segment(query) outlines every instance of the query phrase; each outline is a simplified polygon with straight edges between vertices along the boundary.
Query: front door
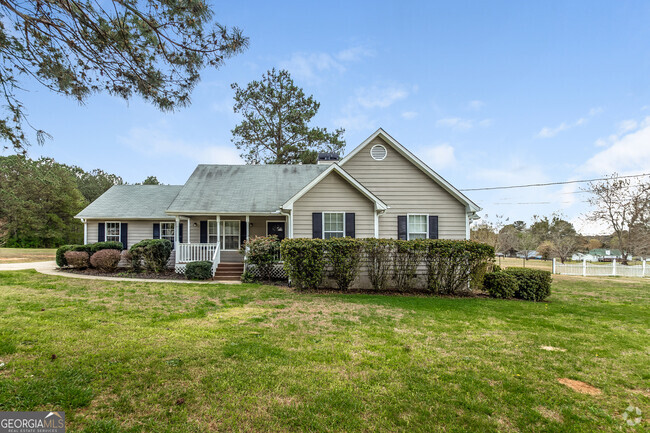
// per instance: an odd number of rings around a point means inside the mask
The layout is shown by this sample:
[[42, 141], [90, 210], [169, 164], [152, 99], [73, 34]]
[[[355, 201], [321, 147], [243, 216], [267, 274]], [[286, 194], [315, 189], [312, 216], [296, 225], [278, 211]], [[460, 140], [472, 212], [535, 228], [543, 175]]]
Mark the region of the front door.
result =
[[285, 222], [267, 222], [267, 232], [268, 236], [276, 235], [277, 236], [279, 240], [283, 240], [285, 237]]

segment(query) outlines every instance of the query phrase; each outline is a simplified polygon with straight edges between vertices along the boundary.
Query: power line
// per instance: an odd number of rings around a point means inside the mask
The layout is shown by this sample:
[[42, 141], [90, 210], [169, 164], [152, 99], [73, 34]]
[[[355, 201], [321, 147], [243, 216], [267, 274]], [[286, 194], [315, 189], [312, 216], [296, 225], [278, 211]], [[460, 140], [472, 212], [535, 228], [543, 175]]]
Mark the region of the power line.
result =
[[[613, 179], [610, 177], [606, 177], [604, 178], [600, 178], [580, 180], [564, 181], [558, 182], [540, 183], [534, 184], [514, 185], [508, 186], [490, 187], [474, 188], [462, 189], [459, 191], [478, 191], [493, 190], [514, 189], [519, 188], [540, 187], [569, 184], [590, 182], [606, 180]], [[616, 179], [633, 178], [648, 176], [650, 176], [650, 172], [645, 174], [633, 175], [621, 176], [617, 176]]]

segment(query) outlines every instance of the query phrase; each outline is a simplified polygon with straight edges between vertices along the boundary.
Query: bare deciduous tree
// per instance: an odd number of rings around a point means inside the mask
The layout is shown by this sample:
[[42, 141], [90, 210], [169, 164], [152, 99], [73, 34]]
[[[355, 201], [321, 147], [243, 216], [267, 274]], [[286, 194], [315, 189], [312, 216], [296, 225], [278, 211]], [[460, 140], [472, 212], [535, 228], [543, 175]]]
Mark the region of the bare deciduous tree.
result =
[[638, 178], [634, 180], [620, 177], [615, 173], [604, 181], [592, 182], [586, 190], [592, 194], [588, 201], [595, 208], [589, 216], [592, 221], [605, 223], [613, 230], [615, 238], [622, 253], [622, 263], [627, 265], [627, 258], [630, 253], [640, 253], [638, 244], [640, 240], [647, 232], [650, 221], [650, 181], [646, 178]]

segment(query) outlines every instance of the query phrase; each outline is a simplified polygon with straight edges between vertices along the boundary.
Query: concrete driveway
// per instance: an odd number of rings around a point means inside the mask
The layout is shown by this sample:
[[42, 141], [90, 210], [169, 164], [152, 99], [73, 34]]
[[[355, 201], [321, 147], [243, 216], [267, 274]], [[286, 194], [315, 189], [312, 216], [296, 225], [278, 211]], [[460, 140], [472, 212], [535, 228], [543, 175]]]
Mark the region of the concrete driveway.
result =
[[40, 262], [20, 263], [10, 263], [0, 264], [0, 271], [24, 270], [27, 269], [34, 269], [38, 271], [45, 271], [49, 270], [53, 271], [56, 267], [55, 261], [44, 261]]

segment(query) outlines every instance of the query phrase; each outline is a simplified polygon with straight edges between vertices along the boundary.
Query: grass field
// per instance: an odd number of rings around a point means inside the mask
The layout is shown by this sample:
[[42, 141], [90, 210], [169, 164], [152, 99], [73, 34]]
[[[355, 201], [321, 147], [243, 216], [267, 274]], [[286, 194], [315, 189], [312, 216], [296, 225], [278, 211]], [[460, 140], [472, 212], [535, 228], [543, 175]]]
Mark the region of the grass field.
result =
[[[205, 285], [75, 280], [23, 271], [0, 273], [0, 392], [0, 410], [65, 410], [69, 432], [337, 431], [446, 431], [536, 431], [540, 432], [647, 431], [650, 414], [650, 280], [555, 277], [552, 297], [545, 303], [469, 298], [458, 299], [426, 297], [297, 293], [287, 288], [252, 285]], [[634, 428], [625, 426], [622, 415], [629, 404], [642, 409], [644, 421]], [[558, 382], [558, 378], [580, 380], [596, 388], [596, 395], [581, 394]]]
[[5, 263], [33, 262], [54, 260], [56, 251], [56, 249], [34, 248], [0, 248], [0, 264]]

